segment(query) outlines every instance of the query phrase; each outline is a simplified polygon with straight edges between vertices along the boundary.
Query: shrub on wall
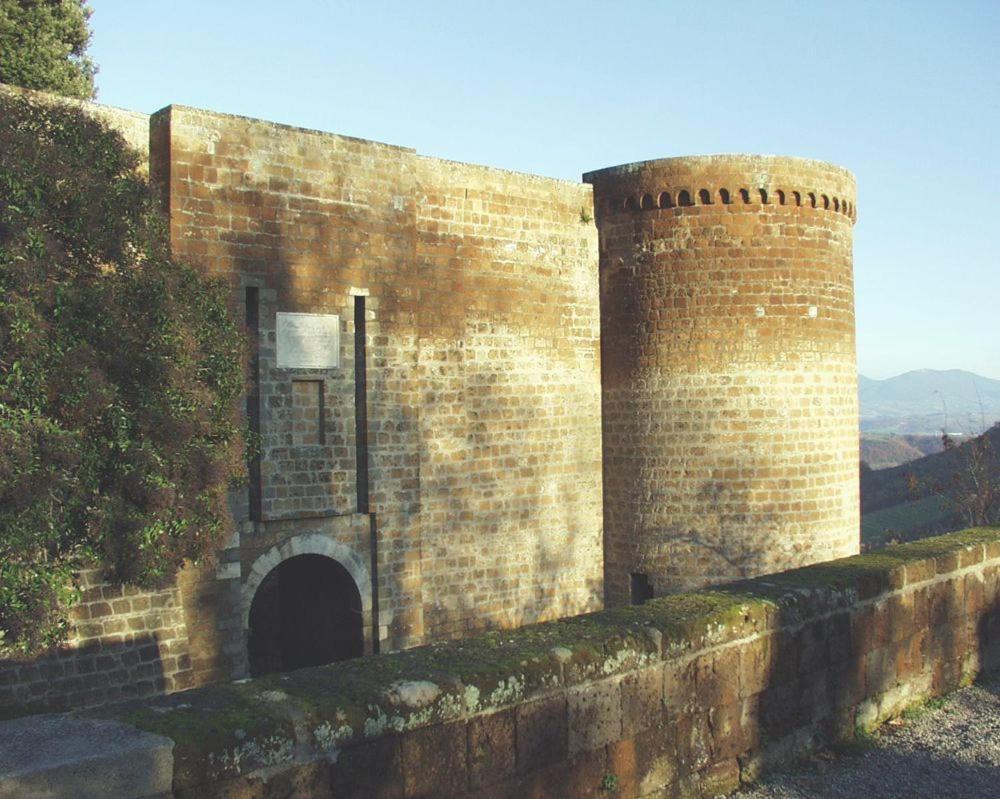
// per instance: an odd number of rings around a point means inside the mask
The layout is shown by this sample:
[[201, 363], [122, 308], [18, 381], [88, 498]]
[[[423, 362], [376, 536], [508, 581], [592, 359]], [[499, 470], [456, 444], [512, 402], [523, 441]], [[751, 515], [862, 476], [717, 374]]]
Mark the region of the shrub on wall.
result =
[[73, 572], [84, 565], [100, 565], [112, 581], [151, 586], [169, 582], [183, 562], [214, 550], [228, 532], [227, 485], [242, 472], [243, 439], [238, 404], [244, 388], [244, 340], [227, 307], [228, 290], [170, 258], [166, 231], [146, 182], [136, 171], [138, 160], [119, 135], [75, 108], [18, 97], [0, 97], [0, 651], [30, 652], [59, 642], [67, 631], [66, 611], [74, 596]]

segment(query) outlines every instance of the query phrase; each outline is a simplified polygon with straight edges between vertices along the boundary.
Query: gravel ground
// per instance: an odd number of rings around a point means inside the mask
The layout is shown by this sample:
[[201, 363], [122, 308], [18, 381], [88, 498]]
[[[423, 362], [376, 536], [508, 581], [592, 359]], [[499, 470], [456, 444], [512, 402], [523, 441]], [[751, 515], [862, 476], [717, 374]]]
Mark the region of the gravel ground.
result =
[[733, 794], [733, 799], [946, 799], [1000, 799], [1000, 682], [993, 681], [956, 692], [948, 698], [943, 708], [926, 712], [897, 726], [883, 726], [873, 747], [858, 755], [837, 757], [828, 762], [819, 757], [803, 769], [773, 775], [757, 786]]

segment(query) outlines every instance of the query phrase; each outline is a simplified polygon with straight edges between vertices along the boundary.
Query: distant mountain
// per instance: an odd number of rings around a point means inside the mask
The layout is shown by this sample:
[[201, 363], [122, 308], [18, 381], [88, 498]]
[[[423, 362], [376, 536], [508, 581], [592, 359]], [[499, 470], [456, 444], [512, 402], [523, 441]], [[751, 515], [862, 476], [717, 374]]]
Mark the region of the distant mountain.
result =
[[938, 434], [944, 429], [951, 433], [978, 434], [1000, 419], [1000, 381], [960, 370], [916, 370], [883, 380], [874, 380], [859, 374], [860, 423], [862, 431], [919, 434]]

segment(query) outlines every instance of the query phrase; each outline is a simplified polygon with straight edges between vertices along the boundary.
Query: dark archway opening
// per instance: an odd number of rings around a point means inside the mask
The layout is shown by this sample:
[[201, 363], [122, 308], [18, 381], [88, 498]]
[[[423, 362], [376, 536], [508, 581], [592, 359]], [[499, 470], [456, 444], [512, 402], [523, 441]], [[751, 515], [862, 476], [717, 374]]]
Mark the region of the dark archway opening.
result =
[[361, 597], [354, 580], [340, 563], [324, 556], [308, 554], [289, 558], [268, 573], [256, 591], [250, 608], [248, 649], [250, 673], [254, 676], [303, 668], [361, 656], [364, 648]]

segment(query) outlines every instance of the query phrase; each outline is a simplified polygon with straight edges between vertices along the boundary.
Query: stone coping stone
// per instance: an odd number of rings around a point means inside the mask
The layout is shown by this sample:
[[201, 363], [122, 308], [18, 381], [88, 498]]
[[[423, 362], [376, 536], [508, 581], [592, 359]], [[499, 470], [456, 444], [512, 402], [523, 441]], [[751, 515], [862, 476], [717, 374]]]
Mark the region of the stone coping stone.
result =
[[81, 718], [66, 714], [49, 714], [22, 718], [0, 724], [0, 799], [73, 797], [77, 799], [142, 799], [170, 795], [173, 776], [173, 741], [117, 721]]

